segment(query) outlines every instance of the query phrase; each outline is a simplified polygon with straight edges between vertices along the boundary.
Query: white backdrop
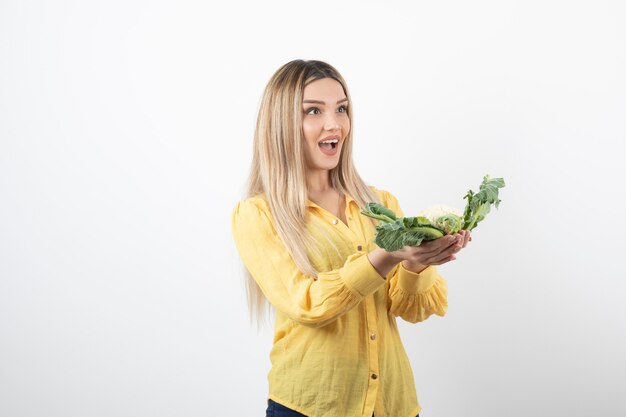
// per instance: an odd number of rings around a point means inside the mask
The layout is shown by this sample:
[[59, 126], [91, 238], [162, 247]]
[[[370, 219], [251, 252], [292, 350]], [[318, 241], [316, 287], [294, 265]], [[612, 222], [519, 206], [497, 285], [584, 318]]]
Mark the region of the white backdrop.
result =
[[347, 80], [353, 98], [355, 162], [366, 182], [396, 194], [407, 216], [435, 202], [463, 207], [465, 191], [477, 187], [485, 173], [506, 178], [501, 204], [473, 234], [474, 240], [455, 262], [439, 268], [449, 285], [449, 314], [414, 325], [402, 322], [400, 330], [413, 366], [423, 416], [623, 416], [626, 383], [624, 178], [622, 143], [626, 138], [626, 7], [621, 0], [440, 1], [234, 2], [108, 0], [91, 2], [2, 0], [0, 4], [0, 415], [8, 417], [213, 416], [264, 416], [272, 333], [268, 326], [259, 333], [248, 323], [241, 266], [230, 233], [230, 212], [242, 194], [250, 162], [254, 124], [262, 91], [273, 71], [292, 59], [320, 59], [335, 65]]

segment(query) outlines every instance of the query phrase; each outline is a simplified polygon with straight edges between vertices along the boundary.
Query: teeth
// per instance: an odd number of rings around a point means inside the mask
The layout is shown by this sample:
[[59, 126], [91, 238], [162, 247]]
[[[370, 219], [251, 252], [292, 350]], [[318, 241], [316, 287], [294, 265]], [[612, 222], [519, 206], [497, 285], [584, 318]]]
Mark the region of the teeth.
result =
[[336, 139], [330, 139], [332, 140], [327, 140], [321, 141], [318, 143], [338, 143], [338, 140]]

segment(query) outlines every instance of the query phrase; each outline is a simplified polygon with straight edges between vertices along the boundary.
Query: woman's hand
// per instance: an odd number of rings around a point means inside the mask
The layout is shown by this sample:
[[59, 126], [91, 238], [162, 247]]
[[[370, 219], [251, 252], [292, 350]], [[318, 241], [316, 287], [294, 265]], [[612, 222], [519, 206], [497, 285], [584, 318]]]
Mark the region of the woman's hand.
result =
[[462, 230], [455, 234], [445, 236], [441, 238], [423, 243], [418, 246], [405, 246], [401, 249], [388, 253], [397, 260], [404, 261], [404, 266], [413, 271], [418, 272], [431, 265], [440, 265], [456, 259], [455, 254], [463, 248], [465, 248], [471, 239], [470, 232], [466, 230]]

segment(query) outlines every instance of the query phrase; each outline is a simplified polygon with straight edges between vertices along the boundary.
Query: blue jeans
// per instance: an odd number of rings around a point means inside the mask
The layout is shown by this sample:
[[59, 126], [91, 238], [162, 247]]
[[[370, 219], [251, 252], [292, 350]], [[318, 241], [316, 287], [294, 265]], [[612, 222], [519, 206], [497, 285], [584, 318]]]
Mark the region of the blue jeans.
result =
[[268, 406], [266, 412], [266, 417], [307, 417], [302, 414], [272, 400], [268, 398]]
[[[281, 404], [277, 403], [270, 399], [268, 399], [268, 406], [266, 412], [266, 417], [306, 417], [306, 416], [285, 406]], [[419, 417], [419, 413], [418, 415], [415, 417]], [[376, 417], [373, 414], [372, 417]]]

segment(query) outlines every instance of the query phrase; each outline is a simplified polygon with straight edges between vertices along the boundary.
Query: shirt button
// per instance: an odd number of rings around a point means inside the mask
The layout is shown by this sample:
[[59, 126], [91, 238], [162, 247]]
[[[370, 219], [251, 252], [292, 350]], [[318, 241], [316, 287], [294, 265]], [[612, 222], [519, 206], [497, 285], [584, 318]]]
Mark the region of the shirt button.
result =
[[371, 341], [372, 340], [375, 340], [376, 338], [376, 336], [373, 332], [370, 336]]
[[377, 375], [377, 374], [373, 373], [371, 376], [371, 378], [375, 380], [375, 378], [376, 380], [378, 376]]
[[335, 225], [339, 222], [338, 221], [337, 219], [333, 219], [332, 222], [333, 225]]
[[361, 251], [362, 250], [362, 246], [360, 245], [358, 245], [357, 248], [357, 250]]

